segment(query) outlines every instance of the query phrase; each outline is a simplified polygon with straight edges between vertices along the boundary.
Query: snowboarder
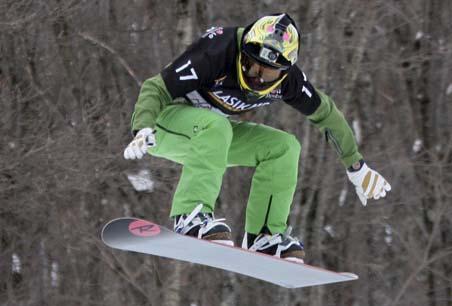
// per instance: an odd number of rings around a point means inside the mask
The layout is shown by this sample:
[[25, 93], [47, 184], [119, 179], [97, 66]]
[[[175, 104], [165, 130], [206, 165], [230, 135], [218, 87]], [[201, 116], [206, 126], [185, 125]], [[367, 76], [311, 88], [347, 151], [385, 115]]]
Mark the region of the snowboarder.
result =
[[286, 132], [261, 124], [234, 120], [229, 116], [239, 114], [280, 101], [287, 103], [305, 115], [327, 138], [335, 147], [350, 179], [363, 205], [371, 198], [378, 199], [385, 196], [391, 188], [388, 182], [378, 173], [367, 166], [358, 150], [352, 130], [330, 97], [314, 87], [308, 80], [306, 75], [296, 65], [300, 47], [300, 33], [291, 17], [285, 13], [261, 17], [247, 27], [216, 27], [209, 30], [156, 76], [148, 79], [143, 83], [132, 118], [132, 130], [135, 136], [124, 152], [125, 159], [141, 159], [146, 153], [168, 159], [183, 165], [181, 176], [174, 196], [170, 216], [174, 218], [174, 230], [182, 234], [232, 244], [230, 227], [221, 219], [215, 219], [213, 212], [225, 169], [230, 166], [243, 166], [256, 167], [246, 210], [245, 232], [242, 247], [287, 259], [302, 262], [304, 255], [304, 245], [291, 235], [287, 221], [297, 181], [300, 144], [294, 136]]

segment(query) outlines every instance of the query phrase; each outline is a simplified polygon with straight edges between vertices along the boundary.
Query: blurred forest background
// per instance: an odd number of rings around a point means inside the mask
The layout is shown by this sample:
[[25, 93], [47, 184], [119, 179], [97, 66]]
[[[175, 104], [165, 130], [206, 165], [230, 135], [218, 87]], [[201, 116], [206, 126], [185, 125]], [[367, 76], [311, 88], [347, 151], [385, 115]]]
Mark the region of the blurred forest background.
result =
[[[146, 0], [0, 0], [0, 305], [192, 305], [274, 305], [321, 306], [325, 305], [370, 306], [452, 306], [452, 0], [304, 0], [225, 1], [175, 0], [160, 1]], [[111, 218], [130, 215], [147, 218], [168, 225], [171, 198], [181, 169], [179, 165], [149, 156], [140, 161], [125, 161], [121, 153], [131, 139], [129, 121], [142, 81], [157, 73], [191, 42], [212, 26], [245, 26], [259, 16], [276, 12], [289, 12], [303, 32], [300, 65], [314, 84], [331, 95], [352, 125], [366, 161], [389, 180], [394, 190], [383, 200], [361, 205], [334, 151], [319, 132], [301, 115], [288, 106], [275, 105], [257, 110], [241, 118], [270, 125], [296, 134], [302, 143], [299, 182], [290, 219], [295, 234], [306, 242], [308, 263], [336, 270], [358, 273], [360, 280], [349, 283], [290, 290], [220, 270], [109, 249], [99, 241], [100, 228]], [[241, 239], [246, 201], [253, 169], [232, 167], [226, 173], [216, 215], [228, 219], [237, 242]], [[152, 180], [148, 192], [136, 191], [128, 177], [140, 173]]]

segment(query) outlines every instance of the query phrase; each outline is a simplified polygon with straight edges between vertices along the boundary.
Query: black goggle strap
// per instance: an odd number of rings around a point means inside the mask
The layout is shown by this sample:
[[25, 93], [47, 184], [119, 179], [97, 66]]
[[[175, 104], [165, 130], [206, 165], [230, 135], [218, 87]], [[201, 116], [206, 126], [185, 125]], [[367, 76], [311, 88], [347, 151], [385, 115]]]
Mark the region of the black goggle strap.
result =
[[[284, 33], [287, 29], [287, 27], [291, 24], [294, 26], [299, 36], [301, 36], [301, 33], [296, 25], [295, 21], [287, 14], [283, 14], [283, 17], [279, 20], [275, 26], [275, 32], [277, 39], [282, 39]], [[298, 46], [298, 53], [300, 49], [300, 39], [299, 37]]]
[[285, 13], [280, 20], [279, 20], [275, 26], [275, 33], [281, 40], [283, 36], [285, 31], [286, 31], [288, 26], [292, 23], [292, 21]]
[[[295, 24], [293, 20], [286, 14], [283, 14], [283, 15], [276, 24], [275, 26], [275, 30], [273, 34], [274, 37], [277, 41], [282, 42], [283, 40], [284, 34], [290, 24]], [[276, 57], [274, 56], [275, 52], [270, 52], [274, 50], [269, 49], [264, 46], [262, 46], [260, 54], [260, 56], [273, 63], [275, 63], [279, 56], [279, 52], [276, 52]]]

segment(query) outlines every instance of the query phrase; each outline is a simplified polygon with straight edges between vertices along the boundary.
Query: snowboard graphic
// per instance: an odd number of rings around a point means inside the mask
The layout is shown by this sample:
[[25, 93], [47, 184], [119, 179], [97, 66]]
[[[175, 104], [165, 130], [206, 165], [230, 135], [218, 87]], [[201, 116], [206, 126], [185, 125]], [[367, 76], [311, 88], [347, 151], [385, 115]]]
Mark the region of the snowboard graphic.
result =
[[241, 248], [228, 246], [175, 233], [171, 230], [157, 224], [137, 218], [124, 217], [112, 220], [106, 224], [102, 230], [102, 241], [107, 245], [113, 248], [122, 250], [154, 255], [213, 267], [249, 276], [288, 288], [295, 288], [349, 281], [358, 279], [357, 275], [345, 272], [339, 273], [308, 265], [292, 262], [268, 255], [245, 250]]

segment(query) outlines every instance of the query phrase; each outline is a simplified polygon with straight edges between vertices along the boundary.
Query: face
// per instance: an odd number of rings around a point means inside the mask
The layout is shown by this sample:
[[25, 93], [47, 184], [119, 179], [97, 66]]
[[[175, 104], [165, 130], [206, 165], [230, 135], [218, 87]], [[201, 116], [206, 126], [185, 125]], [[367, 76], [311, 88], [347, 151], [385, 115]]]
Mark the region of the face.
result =
[[265, 89], [269, 87], [276, 81], [281, 77], [281, 70], [264, 65], [259, 63], [247, 55], [243, 54], [241, 66], [245, 80], [248, 86], [255, 90], [261, 90]]

